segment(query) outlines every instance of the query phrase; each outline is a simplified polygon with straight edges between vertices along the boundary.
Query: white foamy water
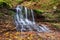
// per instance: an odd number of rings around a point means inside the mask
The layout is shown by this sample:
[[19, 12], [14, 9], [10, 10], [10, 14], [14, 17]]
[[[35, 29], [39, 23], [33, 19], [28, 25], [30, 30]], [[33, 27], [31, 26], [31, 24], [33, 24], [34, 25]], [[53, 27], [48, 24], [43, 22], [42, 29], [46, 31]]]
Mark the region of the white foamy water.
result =
[[[35, 23], [34, 14], [33, 14], [33, 10], [31, 9], [31, 10], [30, 9], [29, 10], [26, 7], [20, 6], [19, 5], [16, 7], [16, 13], [14, 19], [15, 21], [17, 31], [26, 32], [26, 31], [35, 31], [35, 32], [47, 32], [50, 31], [49, 28], [46, 27], [45, 25], [41, 25], [40, 27], [38, 24]], [[31, 18], [32, 20], [28, 19]], [[30, 14], [29, 14], [29, 11], [30, 11]], [[30, 16], [32, 16], [30, 17]], [[24, 10], [24, 11], [23, 10]], [[29, 16], [30, 15], [30, 16]], [[29, 17], [29, 18], [28, 18]]]

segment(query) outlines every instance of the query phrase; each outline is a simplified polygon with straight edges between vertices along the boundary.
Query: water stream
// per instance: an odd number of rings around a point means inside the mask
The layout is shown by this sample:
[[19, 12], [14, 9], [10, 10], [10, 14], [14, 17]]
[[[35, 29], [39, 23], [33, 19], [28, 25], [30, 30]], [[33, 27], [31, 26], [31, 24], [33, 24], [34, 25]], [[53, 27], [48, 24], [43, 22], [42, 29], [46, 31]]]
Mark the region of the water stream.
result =
[[34, 13], [32, 9], [31, 10], [25, 7], [18, 5], [16, 8], [16, 13], [14, 17], [15, 22], [17, 31], [24, 32], [30, 31], [41, 32], [46, 32], [50, 31], [49, 28], [48, 28], [44, 25], [38, 26], [40, 25], [36, 24], [34, 17], [34, 14], [32, 13]]

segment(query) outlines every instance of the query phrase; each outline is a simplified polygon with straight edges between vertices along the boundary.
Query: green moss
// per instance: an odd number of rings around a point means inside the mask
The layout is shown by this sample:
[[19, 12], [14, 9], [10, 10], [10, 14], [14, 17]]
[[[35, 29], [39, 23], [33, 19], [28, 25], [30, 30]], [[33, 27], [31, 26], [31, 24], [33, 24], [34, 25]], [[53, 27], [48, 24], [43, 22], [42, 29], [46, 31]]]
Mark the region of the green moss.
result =
[[39, 14], [41, 14], [45, 11], [41, 10], [35, 10], [33, 11]]

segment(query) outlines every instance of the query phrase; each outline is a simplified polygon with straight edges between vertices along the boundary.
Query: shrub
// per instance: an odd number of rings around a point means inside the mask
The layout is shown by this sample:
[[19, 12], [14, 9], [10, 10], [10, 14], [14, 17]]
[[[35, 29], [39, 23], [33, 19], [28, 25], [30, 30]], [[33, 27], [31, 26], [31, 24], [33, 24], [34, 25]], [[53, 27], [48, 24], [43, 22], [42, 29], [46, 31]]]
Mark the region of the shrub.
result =
[[17, 4], [22, 2], [24, 0], [0, 0], [0, 6], [4, 5], [2, 4], [4, 3], [10, 6], [10, 8], [14, 6], [14, 5], [18, 5]]

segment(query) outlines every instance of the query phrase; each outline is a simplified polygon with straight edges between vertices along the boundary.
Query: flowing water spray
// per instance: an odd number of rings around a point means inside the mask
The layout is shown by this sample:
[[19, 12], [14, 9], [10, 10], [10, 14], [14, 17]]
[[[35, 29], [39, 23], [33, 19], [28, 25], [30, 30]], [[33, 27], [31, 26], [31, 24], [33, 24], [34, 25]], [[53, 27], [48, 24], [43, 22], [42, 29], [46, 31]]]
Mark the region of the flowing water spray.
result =
[[[34, 14], [33, 14], [33, 10], [32, 9], [31, 10], [29, 10], [26, 7], [20, 6], [19, 5], [16, 7], [16, 14], [15, 14], [15, 17], [14, 16], [15, 24], [16, 24], [16, 29], [17, 29], [17, 31], [20, 31], [20, 32], [35, 31], [35, 32], [47, 32], [50, 31], [49, 28], [46, 27], [45, 25], [41, 25], [40, 27], [38, 24], [35, 23]], [[28, 19], [31, 18], [32, 20]], [[24, 16], [24, 15], [26, 15]], [[28, 17], [30, 17], [28, 18]], [[24, 11], [23, 10], [24, 10]], [[29, 13], [30, 13], [30, 14]], [[29, 16], [30, 15], [30, 16]]]

